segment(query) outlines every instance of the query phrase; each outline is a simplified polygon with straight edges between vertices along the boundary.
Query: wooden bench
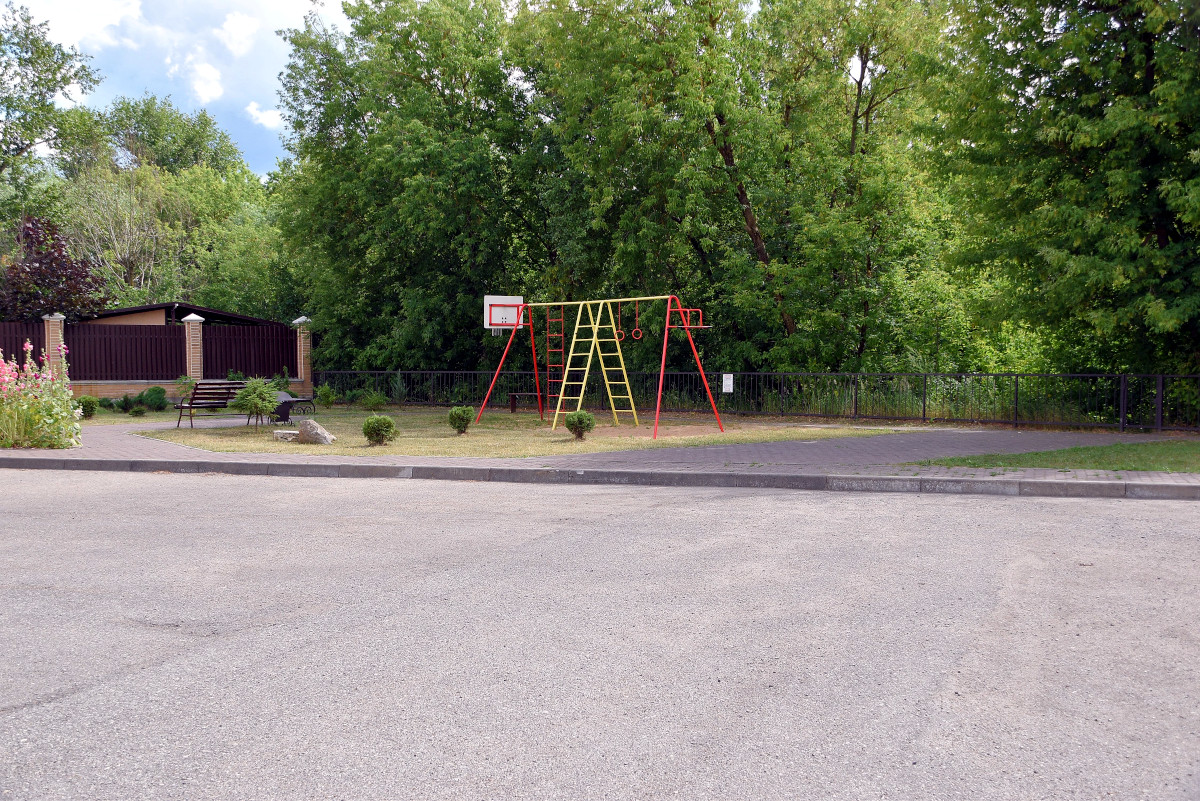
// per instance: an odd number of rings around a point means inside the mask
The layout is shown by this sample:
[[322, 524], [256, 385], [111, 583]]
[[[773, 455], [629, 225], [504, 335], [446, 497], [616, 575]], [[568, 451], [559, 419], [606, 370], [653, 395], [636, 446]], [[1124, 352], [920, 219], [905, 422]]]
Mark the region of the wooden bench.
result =
[[194, 428], [194, 413], [196, 409], [218, 409], [227, 408], [238, 392], [246, 386], [246, 381], [213, 380], [196, 382], [190, 397], [187, 401], [182, 401], [174, 407], [181, 411], [176, 426], [180, 427], [184, 410], [188, 412], [190, 425]]

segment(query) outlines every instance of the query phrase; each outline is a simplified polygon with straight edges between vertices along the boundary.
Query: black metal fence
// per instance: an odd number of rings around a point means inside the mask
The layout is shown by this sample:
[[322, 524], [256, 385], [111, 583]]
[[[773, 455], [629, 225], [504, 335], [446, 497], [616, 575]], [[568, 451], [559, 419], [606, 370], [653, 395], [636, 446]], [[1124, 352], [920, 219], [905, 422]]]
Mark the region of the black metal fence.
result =
[[[760, 415], [789, 415], [834, 418], [993, 423], [1021, 426], [1061, 426], [1195, 430], [1200, 429], [1200, 375], [1182, 375], [829, 373], [716, 373], [707, 377], [721, 413]], [[315, 374], [317, 384], [327, 384], [344, 399], [366, 390], [382, 392], [395, 403], [419, 405], [477, 405], [483, 399], [494, 373], [483, 371], [322, 371]], [[667, 373], [663, 380], [663, 409], [669, 411], [706, 411], [709, 407], [705, 390], [698, 373]], [[533, 372], [501, 373], [489, 404], [498, 408], [508, 405], [512, 393], [525, 406], [536, 404]], [[630, 388], [638, 409], [654, 408], [659, 378], [658, 373], [629, 373]], [[588, 408], [606, 408], [603, 383], [598, 376], [591, 378], [583, 401]], [[546, 375], [541, 375], [541, 391], [547, 395]]]

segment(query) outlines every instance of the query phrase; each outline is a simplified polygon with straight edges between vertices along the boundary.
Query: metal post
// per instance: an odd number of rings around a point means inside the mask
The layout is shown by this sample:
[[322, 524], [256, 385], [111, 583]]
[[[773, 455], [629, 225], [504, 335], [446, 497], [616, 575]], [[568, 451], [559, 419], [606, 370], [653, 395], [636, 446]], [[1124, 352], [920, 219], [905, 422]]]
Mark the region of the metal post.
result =
[[922, 403], [922, 421], [923, 423], [927, 422], [927, 392], [928, 374], [923, 374]]
[[1119, 411], [1119, 429], [1121, 432], [1125, 431], [1127, 419], [1127, 375], [1121, 375], [1120, 380]]
[[857, 420], [859, 413], [859, 403], [858, 399], [859, 391], [859, 373], [854, 373], [853, 398], [853, 418]]
[[1019, 428], [1019, 416], [1018, 412], [1019, 408], [1019, 375], [1014, 375], [1014, 392], [1013, 415], [1013, 428]]
[[1156, 376], [1156, 398], [1155, 421], [1155, 431], [1162, 431], [1163, 425], [1164, 391], [1164, 376], [1160, 374]]

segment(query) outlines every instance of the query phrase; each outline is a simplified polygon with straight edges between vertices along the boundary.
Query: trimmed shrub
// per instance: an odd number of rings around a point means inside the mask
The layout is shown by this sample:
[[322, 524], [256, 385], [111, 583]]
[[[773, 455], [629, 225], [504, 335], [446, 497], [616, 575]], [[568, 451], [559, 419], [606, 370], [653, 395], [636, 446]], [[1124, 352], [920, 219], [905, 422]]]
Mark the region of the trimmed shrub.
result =
[[366, 390], [360, 389], [353, 389], [346, 392], [343, 399], [349, 404], [355, 404], [363, 395]]
[[269, 380], [271, 387], [278, 391], [289, 391], [290, 383], [287, 371], [284, 369], [278, 374]]
[[383, 415], [370, 415], [363, 422], [363, 434], [371, 445], [382, 445], [393, 440], [397, 435], [395, 423], [391, 417]]
[[583, 440], [586, 433], [592, 431], [595, 426], [595, 417], [591, 413], [584, 410], [571, 412], [566, 415], [564, 420], [565, 426], [578, 440]]
[[147, 411], [147, 407], [140, 405], [134, 405], [129, 411], [130, 416], [139, 417], [146, 415]]
[[362, 393], [358, 399], [357, 403], [362, 408], [369, 411], [377, 411], [382, 409], [387, 405], [389, 398], [384, 394], [376, 390], [367, 390]]
[[168, 408], [169, 404], [167, 398], [166, 390], [160, 386], [154, 386], [146, 389], [134, 398], [134, 404], [144, 406], [148, 409], [154, 411], [162, 411]]
[[114, 410], [114, 402], [112, 398], [105, 397], [99, 399], [99, 407], [105, 409], [110, 410]]
[[248, 379], [244, 388], [237, 393], [234, 399], [229, 405], [232, 409], [254, 418], [255, 431], [264, 419], [269, 420], [278, 405], [276, 391], [266, 380], [259, 378]]
[[326, 408], [332, 407], [337, 400], [337, 393], [332, 387], [327, 384], [322, 384], [316, 388], [314, 396], [315, 402], [319, 405]]
[[115, 411], [127, 413], [134, 407], [134, 400], [129, 394], [125, 394], [122, 398], [116, 399], [113, 402], [112, 407]]
[[466, 406], [459, 406], [450, 409], [448, 419], [449, 425], [460, 435], [465, 434], [473, 421], [475, 414], [475, 408]]
[[95, 414], [101, 404], [99, 400], [95, 397], [87, 395], [83, 395], [76, 399], [79, 408], [84, 419], [91, 419]]

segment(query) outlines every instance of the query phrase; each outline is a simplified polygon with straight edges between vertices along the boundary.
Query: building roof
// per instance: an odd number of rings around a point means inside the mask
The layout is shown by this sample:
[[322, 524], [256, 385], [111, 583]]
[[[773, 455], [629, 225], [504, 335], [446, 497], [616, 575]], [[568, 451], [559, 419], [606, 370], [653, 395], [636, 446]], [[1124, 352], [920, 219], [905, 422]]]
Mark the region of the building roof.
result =
[[165, 310], [167, 321], [178, 322], [190, 314], [197, 314], [204, 318], [204, 322], [225, 325], [237, 325], [256, 326], [271, 325], [280, 326], [285, 324], [266, 319], [217, 310], [181, 302], [169, 302], [139, 306], [105, 310], [86, 319], [97, 319], [117, 317], [146, 311]]

